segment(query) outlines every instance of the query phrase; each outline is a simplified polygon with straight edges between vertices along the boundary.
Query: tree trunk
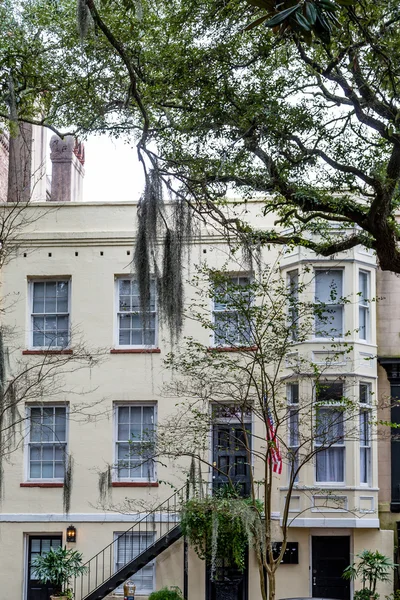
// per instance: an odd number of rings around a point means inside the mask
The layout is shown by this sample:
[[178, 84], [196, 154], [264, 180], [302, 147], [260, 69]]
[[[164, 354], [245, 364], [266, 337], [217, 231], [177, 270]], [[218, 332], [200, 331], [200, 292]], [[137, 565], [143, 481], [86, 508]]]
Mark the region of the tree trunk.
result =
[[276, 584], [275, 577], [275, 571], [270, 571], [272, 572], [268, 574], [268, 600], [275, 600], [276, 589], [275, 588]]

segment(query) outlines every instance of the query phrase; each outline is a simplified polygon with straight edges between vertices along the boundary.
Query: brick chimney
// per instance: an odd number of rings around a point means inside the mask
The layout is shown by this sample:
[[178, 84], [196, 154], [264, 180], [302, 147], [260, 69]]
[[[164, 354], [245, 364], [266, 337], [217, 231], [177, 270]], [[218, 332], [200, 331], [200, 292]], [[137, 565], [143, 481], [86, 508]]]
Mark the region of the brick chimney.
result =
[[63, 140], [56, 135], [53, 135], [50, 142], [50, 146], [51, 152], [50, 157], [52, 164], [51, 195], [50, 201], [57, 202], [82, 201], [82, 195], [84, 171], [83, 165], [85, 161], [84, 156], [84, 148], [83, 144], [78, 142], [73, 136], [66, 136]]
[[31, 165], [32, 155], [32, 125], [24, 123], [19, 123], [19, 133], [15, 137], [11, 136], [9, 139], [9, 158], [8, 181], [8, 189], [7, 200], [10, 202], [21, 202], [26, 203], [30, 201], [31, 189], [32, 163]]

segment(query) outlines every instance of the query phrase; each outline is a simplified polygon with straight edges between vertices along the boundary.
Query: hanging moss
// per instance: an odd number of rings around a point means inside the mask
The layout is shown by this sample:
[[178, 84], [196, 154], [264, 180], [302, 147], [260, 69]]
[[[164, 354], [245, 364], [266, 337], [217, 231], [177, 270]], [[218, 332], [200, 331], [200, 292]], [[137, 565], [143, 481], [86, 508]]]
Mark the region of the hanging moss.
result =
[[73, 465], [74, 461], [72, 455], [70, 454], [66, 457], [65, 466], [65, 470], [63, 490], [63, 508], [65, 515], [68, 515], [70, 511], [73, 476]]
[[[183, 198], [172, 199], [167, 211], [164, 203], [162, 178], [157, 169], [153, 169], [146, 177], [145, 189], [138, 206], [138, 229], [134, 257], [134, 267], [138, 280], [140, 296], [141, 311], [145, 320], [148, 313], [151, 280], [155, 278], [157, 286], [158, 300], [158, 313], [161, 321], [166, 323], [172, 339], [176, 339], [181, 333], [183, 321], [183, 283], [182, 278], [183, 258], [185, 251], [189, 253], [189, 242], [193, 236], [193, 226], [192, 211]], [[162, 253], [158, 252], [160, 244], [162, 238]]]
[[168, 229], [165, 234], [163, 250], [163, 261], [162, 276], [159, 287], [160, 309], [162, 319], [167, 323], [172, 339], [179, 337], [182, 329], [183, 319], [183, 293], [182, 270], [182, 245], [176, 233]]
[[107, 469], [103, 472], [98, 473], [99, 478], [98, 479], [99, 499], [101, 504], [105, 504], [109, 499], [110, 491], [112, 488], [112, 480], [111, 467], [112, 466], [108, 465]]
[[78, 32], [82, 41], [87, 35], [89, 28], [92, 23], [92, 18], [88, 7], [85, 0], [77, 0], [77, 24]]

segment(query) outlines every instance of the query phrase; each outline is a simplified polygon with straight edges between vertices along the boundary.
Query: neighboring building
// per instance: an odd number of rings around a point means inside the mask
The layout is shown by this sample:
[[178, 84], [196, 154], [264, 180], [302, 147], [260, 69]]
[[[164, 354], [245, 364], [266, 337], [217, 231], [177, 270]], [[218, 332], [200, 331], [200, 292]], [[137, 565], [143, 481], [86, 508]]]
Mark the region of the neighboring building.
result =
[[[24, 406], [22, 440], [3, 463], [3, 493], [0, 518], [0, 588], [8, 589], [13, 574], [12, 595], [23, 600], [42, 600], [48, 591], [35, 580], [29, 566], [31, 558], [50, 547], [66, 543], [84, 553], [85, 561], [97, 555], [83, 584], [76, 589], [77, 600], [102, 583], [102, 579], [149, 546], [142, 570], [135, 575], [138, 597], [166, 585], [176, 585], [184, 589], [184, 544], [173, 524], [165, 523], [166, 504], [139, 527], [135, 522], [146, 514], [124, 514], [112, 509], [129, 497], [153, 506], [164, 501], [172, 493], [168, 483], [179, 488], [185, 484], [181, 470], [172, 465], [141, 464], [136, 458], [130, 433], [134, 429], [139, 444], [144, 431], [164, 421], [174, 409], [176, 400], [162, 395], [162, 384], [170, 378], [162, 362], [170, 348], [169, 335], [158, 326], [156, 301], [152, 302], [151, 324], [144, 337], [138, 313], [138, 294], [131, 268], [137, 205], [133, 202], [89, 203], [74, 201], [81, 191], [82, 155], [70, 141], [51, 140], [53, 164], [52, 205], [36, 201], [27, 207], [27, 226], [20, 237], [17, 257], [2, 270], [2, 296], [12, 295], [14, 305], [2, 317], [6, 331], [13, 331], [9, 354], [10, 372], [50, 356], [71, 357], [62, 386], [59, 382], [41, 398], [28, 400]], [[304, 291], [311, 301], [316, 298], [329, 304], [339, 344], [345, 332], [349, 350], [332, 354], [331, 339], [318, 335], [300, 348], [317, 364], [324, 365], [327, 379], [340, 387], [339, 394], [349, 396], [360, 405], [360, 425], [366, 433], [357, 439], [345, 440], [325, 455], [325, 460], [308, 465], [301, 474], [292, 501], [289, 543], [298, 550], [298, 561], [280, 566], [277, 577], [279, 597], [321, 596], [349, 600], [354, 589], [342, 581], [341, 572], [363, 548], [377, 549], [390, 556], [393, 548], [392, 531], [381, 530], [378, 515], [378, 443], [369, 433], [377, 393], [376, 306], [369, 301], [376, 296], [376, 267], [374, 255], [361, 247], [327, 260], [319, 258], [302, 248], [283, 254], [279, 265], [289, 281], [297, 278], [304, 264], [313, 271], [313, 286]], [[210, 266], [218, 267], [227, 261], [226, 242], [205, 228], [194, 242], [190, 260], [198, 264], [206, 257]], [[189, 600], [213, 600], [216, 591], [207, 582], [206, 567], [190, 550], [189, 555]], [[250, 550], [249, 563], [238, 600], [261, 599], [256, 562]], [[285, 467], [277, 478], [273, 496], [277, 541], [282, 503], [287, 492]], [[76, 369], [73, 361], [82, 346], [103, 353], [101, 365]], [[184, 331], [208, 345], [209, 334], [189, 321]], [[311, 391], [288, 386], [288, 403], [295, 405], [300, 395]], [[264, 249], [262, 259], [266, 264], [276, 261], [277, 251]], [[259, 422], [252, 422], [260, 447], [266, 435]], [[76, 528], [76, 542], [67, 542], [66, 531], [70, 523]], [[249, 276], [228, 259], [228, 268], [239, 277]], [[246, 218], [261, 221], [254, 201]], [[169, 526], [171, 538], [150, 551]], [[109, 547], [115, 538], [134, 524], [132, 532]], [[340, 294], [332, 301], [329, 289], [333, 280]], [[378, 590], [384, 595], [391, 592], [390, 582]], [[255, 477], [262, 478], [258, 463], [254, 463]], [[281, 376], [291, 373], [288, 364]], [[66, 454], [74, 459], [65, 465]], [[113, 580], [105, 588], [121, 583]], [[121, 597], [119, 587], [112, 594]], [[46, 352], [51, 343], [53, 354]]]
[[[398, 428], [391, 428], [384, 424], [389, 423], [400, 424], [400, 407], [398, 403], [400, 396], [400, 283], [399, 276], [389, 272], [378, 272], [376, 297], [377, 312], [378, 368], [378, 401], [380, 408], [378, 414], [378, 419], [384, 423], [380, 426], [379, 464], [378, 468], [379, 476], [379, 508], [382, 527], [393, 530], [395, 535], [395, 546], [398, 548], [400, 516], [400, 440]], [[399, 554], [397, 549], [396, 561], [398, 562]]]

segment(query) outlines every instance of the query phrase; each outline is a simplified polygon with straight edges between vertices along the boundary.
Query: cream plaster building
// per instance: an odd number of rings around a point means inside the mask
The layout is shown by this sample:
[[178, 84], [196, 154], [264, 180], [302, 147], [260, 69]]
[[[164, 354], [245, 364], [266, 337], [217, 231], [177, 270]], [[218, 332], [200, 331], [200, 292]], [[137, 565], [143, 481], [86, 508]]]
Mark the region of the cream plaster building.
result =
[[[17, 254], [1, 272], [2, 296], [8, 308], [2, 315], [9, 374], [41, 361], [63, 359], [63, 379], [45, 387], [45, 396], [23, 402], [19, 407], [23, 420], [14, 450], [2, 462], [3, 478], [0, 524], [0, 589], [21, 600], [47, 600], [47, 590], [35, 580], [29, 563], [35, 555], [61, 543], [80, 550], [87, 561], [112, 544], [91, 562], [91, 573], [75, 586], [76, 600], [99, 597], [100, 593], [87, 594], [170, 529], [171, 538], [159, 554], [152, 557], [135, 576], [138, 597], [169, 584], [187, 589], [190, 600], [215, 599], [215, 590], [208, 580], [205, 566], [190, 549], [188, 557], [188, 583], [184, 577], [184, 542], [176, 533], [177, 512], [165, 503], [151, 519], [136, 525], [146, 512], [124, 514], [114, 509], [127, 497], [155, 506], [171, 496], [170, 482], [178, 490], [186, 481], [177, 465], [137, 466], [133, 459], [118, 469], [118, 458], [129, 442], [129, 428], [138, 432], [162, 422], [174, 411], [175, 401], [161, 392], [171, 376], [162, 362], [170, 348], [169, 336], [159, 327], [154, 302], [154, 330], [146, 340], [131, 313], [128, 328], [122, 328], [121, 298], [137, 307], [137, 294], [131, 269], [137, 206], [132, 202], [84, 203], [72, 194], [81, 192], [82, 161], [70, 143], [52, 143], [53, 160], [69, 160], [69, 184], [58, 187], [53, 170], [53, 202], [33, 201], [26, 207], [26, 225], [19, 237]], [[317, 364], [325, 365], [326, 377], [360, 405], [360, 423], [370, 431], [357, 439], [344, 439], [319, 471], [313, 462], [302, 470], [292, 501], [289, 540], [295, 558], [279, 568], [277, 578], [277, 598], [319, 596], [350, 600], [354, 585], [344, 585], [339, 574], [358, 552], [366, 548], [393, 555], [393, 531], [381, 529], [378, 514], [378, 442], [367, 424], [374, 420], [377, 390], [376, 306], [370, 300], [376, 296], [376, 266], [374, 256], [361, 247], [329, 259], [321, 259], [301, 248], [285, 253], [279, 262], [283, 275], [289, 278], [307, 266], [314, 282], [304, 291], [311, 301], [328, 280], [335, 280], [341, 296], [351, 299], [331, 305], [339, 346], [343, 332], [352, 332], [346, 339], [350, 349], [332, 353], [331, 340], [316, 336], [298, 348]], [[227, 262], [226, 242], [207, 229], [194, 241], [190, 260], [197, 265], [206, 259], [215, 268]], [[261, 598], [256, 562], [250, 549], [248, 566], [240, 591], [240, 600]], [[276, 539], [279, 543], [281, 511], [287, 489], [287, 475], [284, 464], [282, 475], [276, 477], [273, 495]], [[189, 320], [184, 330], [207, 345], [210, 334]], [[262, 260], [267, 265], [277, 260], [273, 250], [264, 249]], [[66, 530], [71, 523], [76, 529], [76, 542], [67, 542]], [[259, 422], [250, 423], [261, 440], [266, 434]], [[101, 355], [99, 364], [89, 362], [86, 351]], [[256, 202], [248, 219], [262, 219]], [[132, 532], [120, 542], [114, 540], [133, 525]], [[237, 274], [237, 265], [229, 257], [227, 268]], [[391, 592], [391, 583], [379, 588], [383, 595]], [[170, 513], [175, 514], [176, 523], [164, 523]], [[188, 284], [185, 297], [189, 301], [194, 292]], [[47, 352], [51, 336], [53, 352]], [[288, 364], [282, 377], [291, 373]], [[310, 393], [301, 387], [295, 393]], [[121, 596], [119, 587], [111, 595]], [[65, 455], [73, 458], [65, 465]], [[257, 474], [257, 462], [251, 466]]]

